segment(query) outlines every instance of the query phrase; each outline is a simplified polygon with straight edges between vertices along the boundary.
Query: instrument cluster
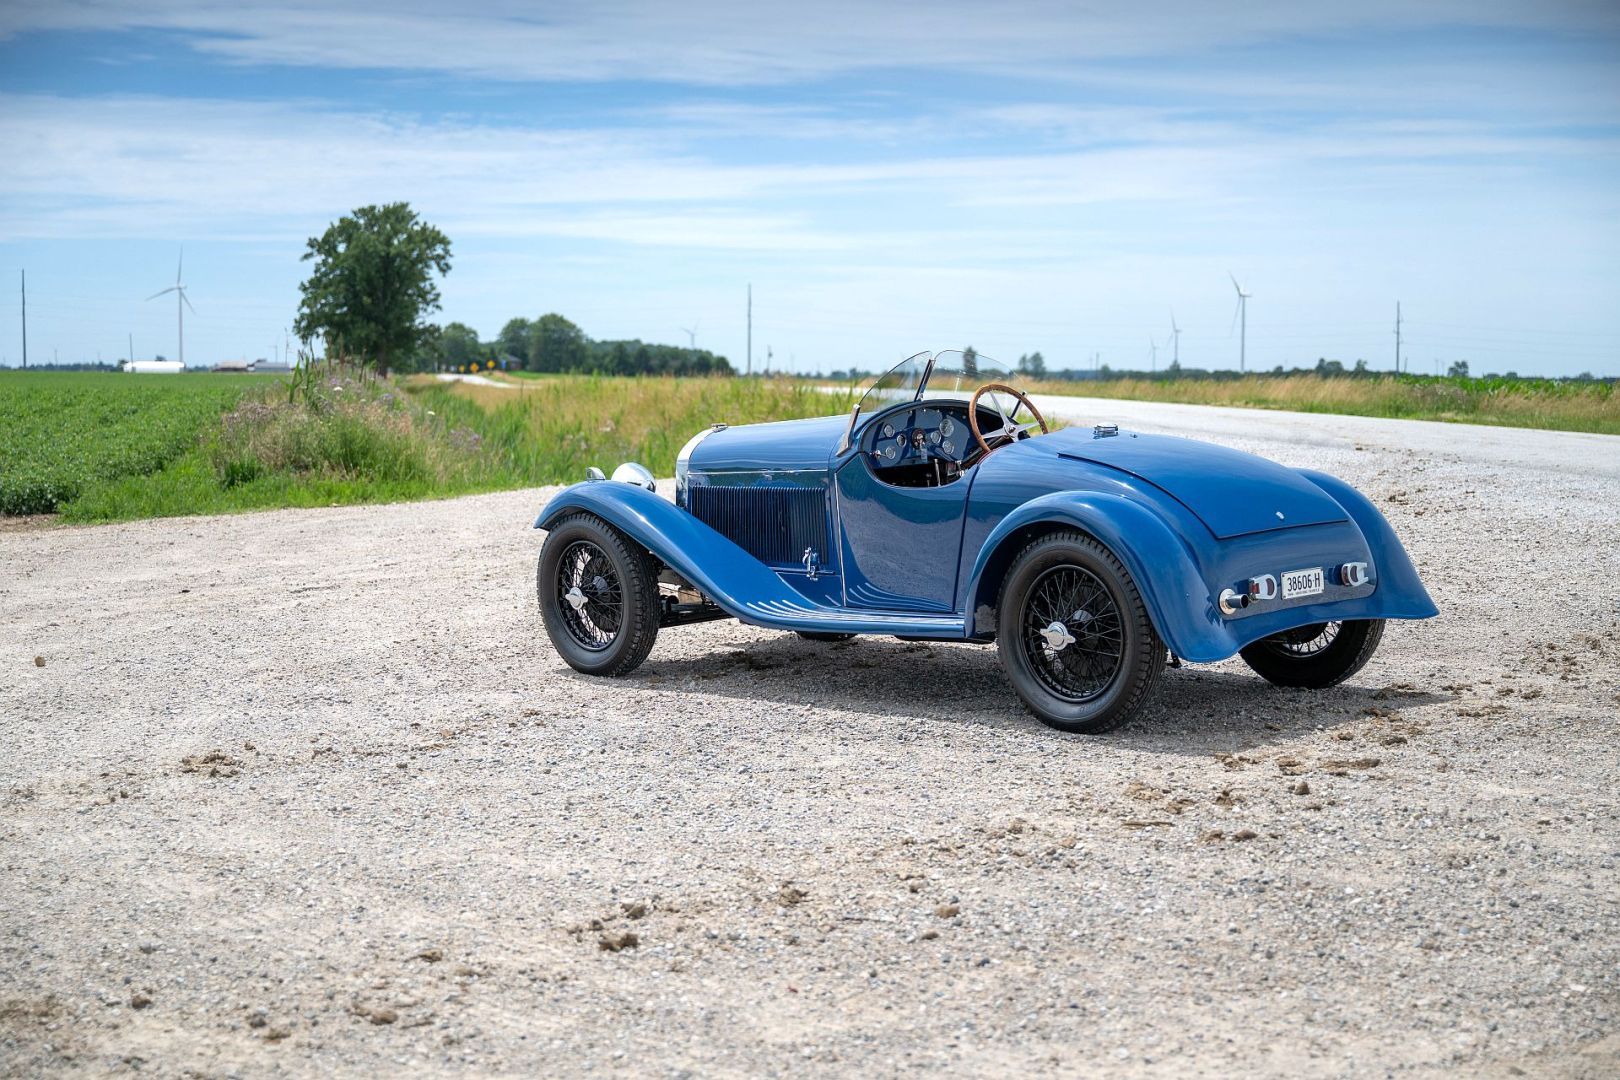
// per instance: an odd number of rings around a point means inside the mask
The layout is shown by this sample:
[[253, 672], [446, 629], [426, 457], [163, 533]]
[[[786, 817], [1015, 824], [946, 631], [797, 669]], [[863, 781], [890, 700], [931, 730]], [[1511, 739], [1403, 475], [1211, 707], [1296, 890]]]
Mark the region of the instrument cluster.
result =
[[906, 412], [893, 414], [874, 425], [871, 451], [881, 466], [925, 463], [934, 459], [960, 464], [968, 455], [973, 440], [965, 418], [939, 408], [920, 407]]

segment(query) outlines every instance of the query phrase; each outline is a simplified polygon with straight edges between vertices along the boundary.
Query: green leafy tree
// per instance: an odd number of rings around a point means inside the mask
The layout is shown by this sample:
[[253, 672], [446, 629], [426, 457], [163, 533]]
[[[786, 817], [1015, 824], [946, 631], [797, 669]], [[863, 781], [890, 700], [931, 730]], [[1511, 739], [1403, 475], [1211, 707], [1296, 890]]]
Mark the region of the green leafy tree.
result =
[[527, 362], [532, 325], [530, 320], [521, 317], [511, 319], [503, 326], [497, 339], [496, 344], [500, 351]]
[[1046, 368], [1044, 358], [1038, 350], [1030, 354], [1020, 356], [1017, 367], [1020, 372], [1034, 378], [1043, 377], [1046, 373]]
[[485, 351], [481, 345], [476, 331], [462, 323], [452, 322], [444, 327], [439, 334], [439, 356], [445, 364], [453, 367], [468, 364], [481, 359]]
[[325, 337], [330, 351], [358, 357], [385, 374], [401, 360], [410, 357], [430, 339], [433, 328], [423, 320], [426, 313], [440, 309], [440, 295], [433, 277], [450, 271], [450, 243], [441, 231], [421, 220], [405, 202], [359, 208], [330, 226], [320, 238], [311, 238], [302, 260], [316, 263], [310, 276], [300, 287], [303, 296], [293, 331], [302, 339]]
[[546, 372], [563, 372], [583, 370], [588, 366], [587, 339], [579, 327], [561, 315], [553, 313], [542, 316], [530, 326], [528, 357], [530, 370]]
[[1452, 363], [1449, 367], [1447, 374], [1452, 377], [1461, 377], [1466, 378], [1469, 374], [1469, 367], [1466, 359]]

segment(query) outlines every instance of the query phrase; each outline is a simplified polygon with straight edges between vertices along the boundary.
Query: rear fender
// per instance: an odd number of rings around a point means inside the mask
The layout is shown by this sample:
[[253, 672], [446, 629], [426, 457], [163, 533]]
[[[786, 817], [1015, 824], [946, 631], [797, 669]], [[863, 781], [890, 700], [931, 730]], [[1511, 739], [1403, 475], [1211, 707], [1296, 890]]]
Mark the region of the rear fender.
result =
[[[1091, 492], [1058, 492], [1031, 500], [1005, 517], [987, 537], [975, 560], [966, 594], [977, 603], [994, 603], [1001, 575], [1028, 529], [1045, 525], [1075, 528], [1096, 538], [1119, 558], [1135, 581], [1156, 631], [1175, 655], [1199, 663], [1231, 656], [1230, 638], [1220, 623], [1210, 591], [1185, 541], [1157, 514], [1139, 502], [1111, 494]], [[977, 611], [969, 610], [969, 635], [985, 632], [972, 624]]]
[[1422, 583], [1406, 550], [1381, 512], [1358, 490], [1336, 477], [1315, 471], [1299, 470], [1301, 474], [1338, 502], [1359, 528], [1368, 546], [1376, 573], [1377, 618], [1422, 619], [1436, 616], [1439, 612]]

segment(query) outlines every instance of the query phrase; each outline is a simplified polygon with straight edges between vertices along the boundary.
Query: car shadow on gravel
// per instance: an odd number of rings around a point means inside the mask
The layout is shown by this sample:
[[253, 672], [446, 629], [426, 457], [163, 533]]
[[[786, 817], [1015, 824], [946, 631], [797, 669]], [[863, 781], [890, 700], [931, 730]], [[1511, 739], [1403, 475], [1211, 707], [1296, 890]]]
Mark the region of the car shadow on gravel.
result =
[[[650, 663], [630, 679], [643, 690], [714, 695], [746, 700], [928, 719], [969, 726], [1008, 729], [1065, 740], [1084, 739], [1045, 728], [1022, 708], [1002, 671], [994, 647], [949, 643], [910, 643], [871, 637], [830, 644], [806, 641], [790, 634], [680, 660]], [[1338, 687], [1317, 692], [1276, 688], [1255, 675], [1205, 668], [1166, 668], [1156, 701], [1128, 727], [1107, 737], [1129, 749], [1195, 755], [1226, 752], [1291, 741], [1301, 734], [1344, 727], [1375, 719], [1387, 723], [1411, 708], [1452, 700], [1451, 695], [1377, 683], [1375, 670]]]

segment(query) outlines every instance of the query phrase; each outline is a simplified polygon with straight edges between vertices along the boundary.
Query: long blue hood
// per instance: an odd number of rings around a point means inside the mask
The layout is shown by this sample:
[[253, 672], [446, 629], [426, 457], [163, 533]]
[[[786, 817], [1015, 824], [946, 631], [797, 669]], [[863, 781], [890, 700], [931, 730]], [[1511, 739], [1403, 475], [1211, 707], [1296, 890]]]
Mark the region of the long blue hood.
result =
[[1341, 522], [1348, 518], [1343, 507], [1297, 471], [1259, 457], [1208, 443], [1173, 437], [1120, 431], [1117, 435], [1098, 435], [1088, 428], [1068, 428], [1023, 442], [998, 453], [1044, 454], [1107, 466], [1150, 483], [1183, 504], [1219, 538], [1224, 539], [1283, 528]]
[[833, 416], [728, 427], [709, 434], [692, 452], [688, 466], [694, 471], [711, 473], [785, 471], [824, 469], [849, 425], [849, 415]]

